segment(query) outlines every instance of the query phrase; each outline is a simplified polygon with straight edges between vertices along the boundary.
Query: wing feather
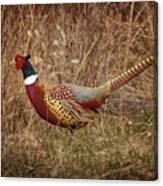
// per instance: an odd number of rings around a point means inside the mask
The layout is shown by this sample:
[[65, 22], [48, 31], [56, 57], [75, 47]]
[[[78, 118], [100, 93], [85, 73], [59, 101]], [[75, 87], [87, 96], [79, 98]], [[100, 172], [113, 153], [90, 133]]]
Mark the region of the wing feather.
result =
[[53, 94], [50, 92], [54, 89], [47, 91], [46, 91], [44, 96], [44, 100], [48, 108], [52, 114], [56, 117], [58, 121], [58, 125], [60, 124], [64, 126], [73, 126], [80, 127], [89, 123], [93, 122], [94, 114], [94, 112], [89, 109], [83, 109], [82, 106], [73, 99], [72, 98], [68, 99], [56, 99], [55, 94]]

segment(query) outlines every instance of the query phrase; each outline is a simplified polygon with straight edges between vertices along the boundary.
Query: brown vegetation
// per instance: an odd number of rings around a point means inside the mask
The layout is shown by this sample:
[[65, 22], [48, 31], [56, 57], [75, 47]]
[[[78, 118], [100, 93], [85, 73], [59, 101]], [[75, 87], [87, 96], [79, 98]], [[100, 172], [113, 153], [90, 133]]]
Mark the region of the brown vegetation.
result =
[[142, 2], [140, 3], [115, 3], [44, 5], [2, 6], [2, 50], [1, 54], [2, 60], [1, 64], [2, 68], [2, 176], [31, 177], [79, 178], [100, 179], [125, 179], [152, 180], [157, 177], [156, 154], [157, 149], [156, 130], [156, 103], [157, 95], [155, 90], [156, 77], [154, 72], [156, 68], [151, 68], [130, 82], [125, 86], [113, 93], [108, 100], [99, 111], [99, 116], [95, 120], [94, 125], [89, 125], [70, 134], [68, 130], [51, 125], [43, 120], [36, 114], [28, 99], [24, 88], [22, 74], [15, 71], [14, 62], [14, 57], [17, 52], [24, 55], [31, 54], [31, 60], [38, 72], [42, 81], [54, 84], [64, 82], [68, 82], [92, 86], [100, 84], [122, 72], [124, 70], [137, 63], [138, 60], [149, 55], [156, 56], [157, 52], [156, 23], [157, 25], [156, 12], [157, 8], [155, 2]]

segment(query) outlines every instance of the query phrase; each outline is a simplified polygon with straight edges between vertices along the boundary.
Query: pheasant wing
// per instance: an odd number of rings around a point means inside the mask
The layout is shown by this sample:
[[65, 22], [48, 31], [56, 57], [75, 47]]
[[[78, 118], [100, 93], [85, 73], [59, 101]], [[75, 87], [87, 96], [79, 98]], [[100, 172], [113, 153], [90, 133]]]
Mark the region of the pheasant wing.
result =
[[94, 114], [94, 112], [89, 109], [83, 109], [81, 105], [76, 102], [73, 98], [72, 95], [68, 97], [65, 93], [65, 98], [62, 94], [62, 96], [55, 96], [57, 95], [55, 91], [56, 91], [56, 89], [52, 89], [50, 90], [45, 92], [44, 99], [45, 102], [50, 112], [57, 118], [58, 122], [58, 124], [68, 127], [70, 126], [81, 127], [87, 124], [88, 123], [93, 122]]

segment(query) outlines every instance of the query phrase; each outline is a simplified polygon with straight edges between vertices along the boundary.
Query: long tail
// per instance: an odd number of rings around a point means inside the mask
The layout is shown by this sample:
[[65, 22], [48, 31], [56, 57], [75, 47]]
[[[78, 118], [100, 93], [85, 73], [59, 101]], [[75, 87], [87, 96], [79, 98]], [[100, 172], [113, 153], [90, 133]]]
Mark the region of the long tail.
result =
[[154, 61], [154, 59], [151, 55], [151, 57], [147, 58], [128, 70], [122, 73], [118, 76], [109, 81], [102, 85], [94, 88], [86, 87], [79, 86], [70, 84], [65, 84], [68, 86], [75, 96], [76, 101], [85, 108], [97, 108], [101, 106], [104, 102], [104, 101], [110, 94], [114, 90], [119, 88], [135, 77], [137, 76], [151, 66]]
[[129, 81], [134, 78], [140, 74], [144, 71], [154, 63], [154, 59], [153, 56], [151, 56], [149, 57], [144, 60], [143, 60], [139, 63], [133, 67], [129, 69], [113, 79], [109, 82], [110, 86], [110, 91], [114, 91], [114, 90], [119, 88], [125, 84]]

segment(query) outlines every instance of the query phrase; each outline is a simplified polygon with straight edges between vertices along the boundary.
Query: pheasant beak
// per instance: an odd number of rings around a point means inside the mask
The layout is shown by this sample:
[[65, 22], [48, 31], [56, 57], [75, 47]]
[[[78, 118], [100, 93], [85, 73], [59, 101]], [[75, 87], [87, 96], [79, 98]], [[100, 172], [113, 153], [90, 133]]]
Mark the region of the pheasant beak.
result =
[[19, 70], [23, 67], [25, 60], [26, 59], [22, 56], [17, 54], [15, 58], [15, 66], [17, 70]]

